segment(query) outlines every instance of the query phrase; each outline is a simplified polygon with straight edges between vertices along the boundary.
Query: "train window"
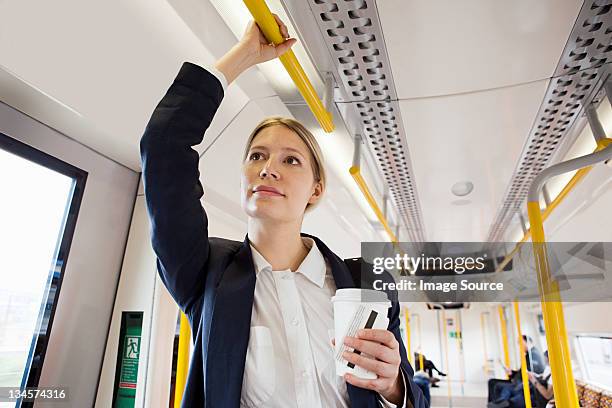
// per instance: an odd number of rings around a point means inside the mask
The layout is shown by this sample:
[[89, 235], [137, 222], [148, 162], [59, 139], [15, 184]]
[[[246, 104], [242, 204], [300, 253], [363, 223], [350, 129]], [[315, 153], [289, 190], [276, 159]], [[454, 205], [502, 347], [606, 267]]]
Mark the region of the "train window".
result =
[[0, 387], [30, 387], [37, 386], [50, 333], [57, 300], [87, 176], [86, 172], [0, 133], [0, 220], [0, 252], [2, 256], [0, 295]]
[[585, 381], [610, 389], [612, 389], [612, 335], [578, 335], [577, 340], [578, 348], [580, 355], [583, 376]]

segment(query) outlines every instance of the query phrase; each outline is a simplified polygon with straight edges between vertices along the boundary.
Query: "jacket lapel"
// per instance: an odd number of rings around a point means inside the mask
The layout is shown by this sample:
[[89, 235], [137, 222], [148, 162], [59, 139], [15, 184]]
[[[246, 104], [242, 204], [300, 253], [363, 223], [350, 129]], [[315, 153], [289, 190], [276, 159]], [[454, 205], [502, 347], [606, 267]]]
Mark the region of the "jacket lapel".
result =
[[[216, 292], [213, 315], [206, 354], [206, 393], [205, 397], [206, 407], [233, 408], [239, 407], [243, 376], [250, 331], [250, 325], [256, 279], [248, 235], [233, 260], [224, 272]], [[356, 287], [347, 265], [336, 255], [318, 238], [307, 234], [301, 234], [313, 239], [329, 264], [337, 289]], [[347, 391], [353, 408], [372, 408], [379, 407], [377, 393], [347, 384]]]
[[250, 324], [256, 278], [248, 236], [224, 272], [217, 289], [207, 351], [205, 380], [206, 384], [206, 407], [235, 408], [239, 406], [243, 376], [250, 331]]

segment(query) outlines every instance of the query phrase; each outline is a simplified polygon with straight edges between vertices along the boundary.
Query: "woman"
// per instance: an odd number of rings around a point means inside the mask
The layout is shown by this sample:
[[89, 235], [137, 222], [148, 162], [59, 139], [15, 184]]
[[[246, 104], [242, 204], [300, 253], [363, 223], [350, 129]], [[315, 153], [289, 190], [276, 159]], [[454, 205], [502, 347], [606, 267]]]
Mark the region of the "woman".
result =
[[288, 50], [296, 41], [289, 38], [285, 25], [277, 18], [286, 42], [276, 47], [269, 45], [255, 24], [251, 22], [242, 39], [208, 71], [196, 65], [185, 63], [174, 82], [153, 113], [140, 143], [145, 193], [151, 224], [152, 240], [160, 276], [173, 297], [188, 317], [193, 331], [195, 345], [183, 400], [183, 406], [229, 407], [248, 406], [277, 407], [370, 407], [402, 405], [424, 407], [423, 397], [412, 381], [412, 374], [399, 333], [399, 308], [397, 302], [392, 303], [388, 330], [367, 330], [357, 338], [346, 338], [347, 345], [375, 357], [369, 358], [349, 352], [344, 357], [349, 361], [377, 373], [377, 380], [364, 380], [348, 375], [344, 378], [335, 376], [333, 356], [327, 332], [334, 326], [330, 299], [336, 288], [356, 286], [343, 262], [317, 238], [300, 233], [304, 212], [320, 200], [325, 190], [325, 173], [316, 139], [302, 126], [294, 120], [273, 118], [261, 123], [248, 140], [242, 170], [241, 201], [248, 218], [248, 234], [243, 242], [208, 237], [206, 214], [199, 201], [204, 191], [199, 181], [198, 154], [190, 147], [200, 143], [223, 97], [225, 81], [228, 85], [250, 66], [275, 58]]

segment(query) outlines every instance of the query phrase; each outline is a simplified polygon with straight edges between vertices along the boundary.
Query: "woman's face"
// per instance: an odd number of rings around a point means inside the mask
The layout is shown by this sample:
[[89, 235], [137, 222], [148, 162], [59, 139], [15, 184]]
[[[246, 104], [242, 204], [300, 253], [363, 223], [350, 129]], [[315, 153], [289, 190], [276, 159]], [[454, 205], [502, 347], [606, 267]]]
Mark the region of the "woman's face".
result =
[[307, 146], [295, 132], [282, 125], [276, 125], [265, 128], [254, 138], [243, 164], [241, 183], [241, 202], [248, 216], [256, 218], [269, 219], [278, 222], [289, 222], [302, 219], [306, 207], [308, 203], [314, 204], [321, 197], [323, 190], [320, 182], [315, 182], [312, 164], [313, 159]]

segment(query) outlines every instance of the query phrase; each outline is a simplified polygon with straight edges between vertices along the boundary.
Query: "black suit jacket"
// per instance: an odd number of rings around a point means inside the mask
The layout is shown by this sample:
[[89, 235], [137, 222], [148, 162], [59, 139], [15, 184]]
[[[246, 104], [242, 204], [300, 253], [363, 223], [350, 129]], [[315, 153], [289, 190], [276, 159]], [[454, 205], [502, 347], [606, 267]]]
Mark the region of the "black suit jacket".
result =
[[[162, 280], [179, 306], [188, 316], [195, 344], [182, 405], [188, 407], [239, 408], [256, 278], [248, 237], [242, 242], [208, 237], [207, 216], [200, 202], [203, 193], [198, 166], [199, 155], [191, 147], [200, 143], [223, 97], [223, 90], [218, 80], [205, 69], [190, 63], [184, 63], [177, 77], [154, 111], [140, 143], [145, 194], [151, 226], [152, 245], [157, 257], [157, 267]], [[426, 407], [425, 399], [412, 381], [413, 371], [407, 360], [399, 329], [399, 304], [392, 301], [389, 327], [401, 345], [402, 369], [408, 381], [406, 394], [416, 408]], [[312, 237], [330, 266], [338, 288], [355, 287], [355, 283], [344, 262], [316, 237]], [[376, 392], [346, 384], [352, 407], [367, 408], [380, 407]]]

